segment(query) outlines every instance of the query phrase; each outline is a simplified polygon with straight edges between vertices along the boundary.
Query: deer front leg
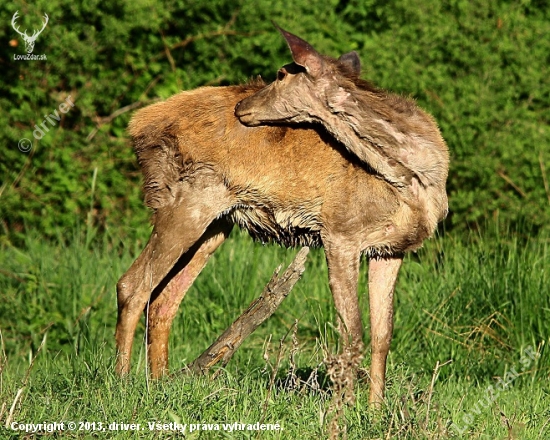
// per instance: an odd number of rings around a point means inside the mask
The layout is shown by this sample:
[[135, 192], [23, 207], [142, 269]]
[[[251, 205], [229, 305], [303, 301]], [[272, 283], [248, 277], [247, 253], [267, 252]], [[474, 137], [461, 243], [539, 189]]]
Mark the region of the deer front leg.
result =
[[369, 293], [372, 359], [370, 368], [371, 384], [369, 402], [378, 407], [383, 402], [384, 396], [386, 361], [392, 337], [393, 327], [393, 295], [398, 273], [402, 263], [402, 258], [374, 258], [369, 261], [369, 272], [368, 277]]
[[329, 282], [338, 315], [338, 330], [344, 341], [344, 348], [346, 349], [353, 345], [362, 353], [362, 338], [363, 330], [357, 294], [357, 288], [360, 260], [360, 252], [353, 246], [342, 243], [324, 243], [329, 275]]
[[[184, 255], [180, 259], [170, 274], [166, 277], [167, 283], [161, 283], [153, 294], [153, 298], [148, 311], [147, 341], [148, 345], [147, 351], [150, 367], [151, 376], [156, 379], [168, 372], [168, 343], [171, 326], [180, 304], [189, 289], [206, 264], [211, 255], [225, 240], [231, 231], [232, 225], [221, 221], [212, 224], [198, 242]], [[169, 276], [174, 273], [173, 277]]]

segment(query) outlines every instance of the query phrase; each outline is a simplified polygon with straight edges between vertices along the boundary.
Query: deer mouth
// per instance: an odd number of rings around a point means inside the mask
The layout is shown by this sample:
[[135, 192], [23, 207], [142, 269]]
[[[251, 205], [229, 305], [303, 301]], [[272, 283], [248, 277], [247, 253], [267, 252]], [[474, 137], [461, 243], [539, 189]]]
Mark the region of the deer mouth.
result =
[[256, 126], [261, 125], [262, 122], [270, 122], [268, 121], [261, 121], [257, 119], [254, 115], [252, 111], [248, 110], [246, 107], [241, 105], [243, 101], [241, 101], [236, 104], [234, 113], [236, 117], [240, 120], [240, 122], [247, 126]]

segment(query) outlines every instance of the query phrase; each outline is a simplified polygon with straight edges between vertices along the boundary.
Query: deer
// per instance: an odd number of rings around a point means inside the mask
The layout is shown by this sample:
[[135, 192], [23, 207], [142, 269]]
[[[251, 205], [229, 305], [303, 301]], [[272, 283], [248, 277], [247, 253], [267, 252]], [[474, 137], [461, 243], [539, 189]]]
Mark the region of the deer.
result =
[[13, 15], [11, 24], [14, 30], [20, 35], [21, 35], [25, 44], [25, 49], [28, 54], [32, 54], [34, 49], [35, 41], [45, 28], [49, 20], [48, 14], [44, 14], [44, 20], [42, 28], [39, 30], [35, 30], [31, 36], [27, 35], [27, 29], [23, 32], [19, 31], [19, 29], [16, 25], [16, 21], [18, 17], [18, 10]]
[[266, 91], [266, 84], [258, 80], [242, 85], [199, 88], [182, 92], [136, 111], [127, 128], [144, 178], [143, 187], [145, 203], [152, 211], [152, 232], [144, 249], [117, 283], [116, 372], [121, 376], [129, 374], [133, 340], [141, 312], [145, 314], [149, 373], [154, 379], [169, 373], [168, 346], [170, 328], [182, 300], [210, 257], [228, 237], [235, 224], [263, 243], [275, 243], [286, 247], [313, 246], [323, 247], [328, 268], [329, 284], [337, 313], [337, 328], [345, 345], [363, 351], [363, 329], [357, 291], [361, 257], [368, 258], [368, 286], [370, 307], [371, 353], [369, 402], [380, 405], [384, 397], [386, 362], [393, 331], [393, 295], [404, 253], [418, 249], [432, 232], [427, 214], [422, 206], [405, 198], [397, 188], [367, 166], [321, 126], [308, 123], [299, 124], [246, 126], [235, 115], [236, 105]]
[[427, 220], [426, 227], [432, 234], [439, 222], [446, 217], [448, 210], [446, 187], [449, 164], [449, 152], [446, 144], [433, 117], [418, 107], [413, 100], [378, 88], [360, 78], [362, 61], [354, 50], [336, 59], [319, 54], [307, 41], [275, 25], [286, 41], [294, 61], [278, 70], [276, 80], [266, 87], [237, 104], [235, 114], [244, 125], [255, 126], [262, 124], [282, 123], [287, 124], [314, 123], [322, 125], [328, 132], [371, 170], [399, 190], [400, 196], [409, 203], [416, 204], [423, 210]]
[[[390, 238], [398, 228], [408, 228], [417, 241], [406, 249], [388, 246], [383, 253], [370, 253], [369, 268], [369, 289], [372, 361], [370, 370], [371, 382], [369, 401], [377, 406], [383, 401], [386, 360], [392, 335], [393, 290], [403, 251], [416, 250], [421, 241], [433, 235], [439, 222], [446, 217], [448, 210], [446, 187], [449, 165], [449, 151], [434, 118], [416, 105], [413, 100], [378, 88], [361, 78], [361, 60], [355, 51], [344, 54], [337, 59], [322, 55], [307, 41], [275, 25], [289, 46], [293, 61], [279, 69], [274, 82], [236, 104], [235, 114], [243, 124], [252, 127], [281, 124], [287, 127], [308, 123], [320, 126], [365, 169], [389, 185], [398, 204], [413, 213], [412, 222], [386, 224], [384, 231]], [[354, 340], [360, 341], [358, 316], [342, 314], [343, 321]], [[352, 286], [356, 281], [355, 272], [350, 272], [349, 285], [345, 295], [354, 296]], [[337, 305], [340, 289], [332, 291]], [[327, 259], [330, 268], [330, 245], [327, 252]], [[354, 259], [349, 254], [348, 265]], [[360, 208], [369, 211], [368, 205]], [[354, 236], [348, 228], [349, 237]]]

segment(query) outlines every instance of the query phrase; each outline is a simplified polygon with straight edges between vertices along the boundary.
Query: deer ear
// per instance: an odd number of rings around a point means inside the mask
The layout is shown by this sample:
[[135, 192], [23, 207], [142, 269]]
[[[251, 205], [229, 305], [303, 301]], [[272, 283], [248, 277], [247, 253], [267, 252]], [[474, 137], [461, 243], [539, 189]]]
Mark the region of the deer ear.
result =
[[324, 61], [322, 56], [307, 42], [275, 25], [286, 41], [291, 51], [294, 62], [299, 65], [305, 68], [308, 73], [314, 77], [319, 75], [323, 70]]
[[358, 55], [355, 51], [351, 51], [351, 52], [341, 55], [338, 60], [340, 63], [348, 67], [352, 72], [358, 76], [360, 76], [361, 70], [361, 63], [360, 59]]

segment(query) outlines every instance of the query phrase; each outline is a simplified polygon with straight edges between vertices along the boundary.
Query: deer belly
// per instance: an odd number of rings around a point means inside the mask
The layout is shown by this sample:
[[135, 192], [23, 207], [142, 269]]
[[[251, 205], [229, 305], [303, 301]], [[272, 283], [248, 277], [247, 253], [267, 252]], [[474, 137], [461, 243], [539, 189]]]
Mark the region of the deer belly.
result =
[[302, 246], [321, 246], [319, 218], [318, 212], [298, 207], [293, 209], [285, 209], [271, 208], [266, 206], [256, 207], [245, 206], [237, 208], [230, 213], [230, 218], [243, 229], [247, 230], [250, 235], [255, 239], [263, 243], [273, 242], [287, 247]]

